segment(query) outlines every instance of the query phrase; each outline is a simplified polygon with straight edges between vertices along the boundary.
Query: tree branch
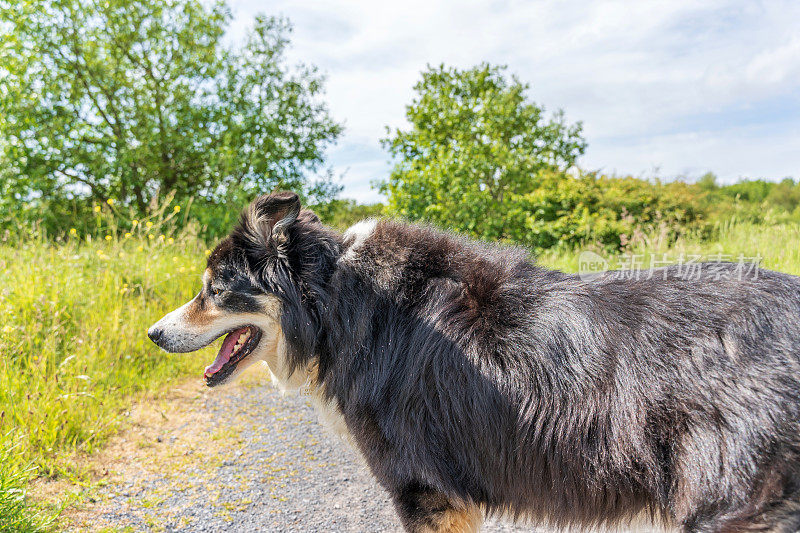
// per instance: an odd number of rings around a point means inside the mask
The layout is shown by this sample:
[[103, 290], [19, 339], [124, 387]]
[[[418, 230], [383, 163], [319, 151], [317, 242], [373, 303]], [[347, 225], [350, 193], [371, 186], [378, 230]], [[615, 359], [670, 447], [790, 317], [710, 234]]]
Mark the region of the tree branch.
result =
[[64, 169], [56, 168], [54, 171], [69, 179], [74, 180], [89, 186], [92, 192], [93, 196], [98, 197], [96, 198], [104, 199], [108, 197], [107, 193], [100, 186], [95, 183], [88, 180], [76, 174], [68, 172]]

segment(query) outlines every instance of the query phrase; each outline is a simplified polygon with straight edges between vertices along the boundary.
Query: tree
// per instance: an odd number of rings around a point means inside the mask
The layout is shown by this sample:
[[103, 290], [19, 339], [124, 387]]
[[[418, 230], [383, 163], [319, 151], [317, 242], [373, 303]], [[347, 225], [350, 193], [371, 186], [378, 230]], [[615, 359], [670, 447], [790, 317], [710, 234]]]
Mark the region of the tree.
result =
[[396, 162], [388, 180], [380, 184], [380, 191], [388, 195], [388, 210], [413, 220], [425, 220], [485, 239], [514, 239], [535, 214], [526, 211], [524, 197], [534, 192], [542, 173], [561, 172], [573, 166], [578, 156], [584, 152], [586, 144], [581, 136], [581, 124], [567, 124], [561, 111], [547, 119], [542, 107], [528, 101], [526, 94], [528, 86], [512, 76], [509, 80], [505, 75], [505, 68], [483, 64], [467, 70], [441, 67], [428, 69], [414, 88], [417, 94], [405, 113], [411, 129], [390, 131], [383, 143]]
[[43, 203], [72, 198], [114, 199], [142, 210], [158, 194], [174, 191], [179, 200], [191, 196], [221, 202], [233, 191], [267, 191], [277, 187], [289, 188], [324, 197], [337, 192], [327, 172], [314, 184], [308, 177], [322, 167], [324, 149], [338, 137], [342, 128], [329, 117], [326, 106], [319, 101], [324, 82], [312, 67], [287, 67], [285, 57], [290, 26], [283, 18], [259, 17], [240, 48], [224, 47], [222, 37], [231, 16], [223, 1], [207, 6], [199, 0], [0, 0], [0, 190], [7, 201]]

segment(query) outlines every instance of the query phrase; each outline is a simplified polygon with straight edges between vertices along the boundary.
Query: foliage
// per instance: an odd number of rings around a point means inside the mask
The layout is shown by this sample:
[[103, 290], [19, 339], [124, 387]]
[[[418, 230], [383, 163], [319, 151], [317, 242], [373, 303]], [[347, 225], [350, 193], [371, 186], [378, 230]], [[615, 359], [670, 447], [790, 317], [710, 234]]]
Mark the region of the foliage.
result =
[[352, 225], [359, 221], [370, 218], [380, 218], [384, 213], [384, 207], [381, 203], [371, 204], [359, 204], [353, 200], [347, 199], [335, 199], [328, 202], [311, 206], [311, 208], [320, 218], [324, 223], [340, 231], [343, 231]]
[[438, 67], [423, 72], [421, 81], [415, 85], [416, 96], [405, 112], [411, 129], [392, 131], [383, 143], [395, 160], [395, 166], [388, 180], [380, 184], [381, 191], [388, 196], [389, 212], [414, 220], [425, 220], [485, 239], [513, 239], [513, 234], [523, 229], [519, 203], [538, 188], [541, 174], [562, 171], [571, 167], [585, 148], [580, 124], [567, 124], [561, 112], [546, 119], [543, 108], [529, 101], [526, 94], [528, 87], [514, 77], [505, 77], [505, 68], [483, 64], [467, 70]]
[[113, 199], [142, 213], [153, 198], [174, 191], [180, 202], [194, 196], [220, 206], [234, 195], [251, 195], [279, 187], [295, 189], [321, 201], [338, 192], [328, 173], [312, 184], [307, 177], [321, 168], [324, 148], [337, 138], [342, 128], [333, 122], [320, 98], [324, 82], [313, 67], [285, 65], [290, 25], [281, 18], [258, 17], [241, 48], [226, 48], [221, 41], [231, 13], [222, 1], [208, 6], [199, 0], [53, 0], [31, 1], [0, 0], [0, 126], [0, 206], [7, 210], [46, 212], [54, 207], [62, 224], [69, 212], [82, 217], [95, 202]]
[[554, 171], [537, 176], [535, 189], [524, 195], [519, 195], [513, 205], [509, 205], [505, 218], [507, 239], [515, 243], [522, 244], [538, 250], [556, 247], [571, 249], [584, 242], [596, 243], [604, 247], [618, 247], [635, 232], [650, 231], [657, 227], [668, 227], [673, 231], [696, 218], [696, 212], [675, 197], [677, 186], [668, 187], [632, 178], [617, 178], [584, 173], [574, 178]]
[[[760, 180], [744, 181], [729, 185], [718, 185], [711, 173], [696, 183], [677, 181], [664, 182], [580, 172], [569, 174], [544, 170], [532, 179], [532, 190], [525, 194], [516, 195], [505, 205], [503, 213], [494, 215], [503, 232], [498, 239], [525, 246], [538, 251], [553, 249], [573, 250], [581, 246], [591, 245], [610, 250], [623, 249], [649, 235], [658, 234], [661, 241], [672, 242], [681, 236], [696, 235], [712, 241], [718, 237], [720, 229], [732, 221], [771, 225], [781, 223], [800, 222], [800, 183], [788, 179], [777, 183]], [[471, 226], [464, 228], [435, 217], [427, 217], [428, 221], [478, 237], [483, 236]], [[390, 201], [387, 211], [392, 213], [393, 205]]]

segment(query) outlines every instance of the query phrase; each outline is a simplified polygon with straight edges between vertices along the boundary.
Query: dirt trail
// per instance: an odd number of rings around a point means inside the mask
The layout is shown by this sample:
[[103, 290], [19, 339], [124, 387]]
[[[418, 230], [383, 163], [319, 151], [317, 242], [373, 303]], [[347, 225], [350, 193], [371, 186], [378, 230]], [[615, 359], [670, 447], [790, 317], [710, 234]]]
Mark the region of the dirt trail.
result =
[[[93, 475], [98, 481], [81, 504], [67, 511], [68, 531], [86, 531], [297, 532], [368, 532], [401, 531], [387, 494], [377, 485], [350, 446], [321, 427], [306, 397], [282, 397], [270, 386], [265, 375], [249, 376], [243, 383], [220, 389], [208, 389], [194, 379], [169, 392], [164, 399], [135, 407], [130, 413], [131, 425], [90, 462]], [[482, 531], [520, 532], [533, 530], [490, 520]]]

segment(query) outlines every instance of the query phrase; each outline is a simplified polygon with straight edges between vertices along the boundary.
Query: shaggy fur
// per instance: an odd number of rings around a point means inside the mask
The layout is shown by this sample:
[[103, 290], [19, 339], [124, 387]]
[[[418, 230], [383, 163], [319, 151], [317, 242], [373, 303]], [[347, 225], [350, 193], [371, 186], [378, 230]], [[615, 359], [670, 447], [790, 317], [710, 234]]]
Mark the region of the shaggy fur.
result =
[[408, 531], [469, 531], [478, 526], [477, 509], [568, 528], [620, 524], [643, 514], [691, 532], [798, 531], [800, 523], [800, 278], [764, 270], [743, 280], [724, 278], [735, 265], [720, 265], [693, 280], [684, 279], [673, 266], [648, 279], [619, 279], [609, 274], [590, 281], [534, 265], [525, 251], [474, 242], [428, 228], [388, 221], [365, 225], [360, 233], [342, 237], [328, 229], [291, 194], [261, 196], [245, 212], [238, 227], [211, 255], [209, 268], [234, 272], [258, 291], [279, 298], [288, 367], [300, 371], [314, 365], [319, 393], [339, 411], [349, 432], [378, 481], [388, 490]]

